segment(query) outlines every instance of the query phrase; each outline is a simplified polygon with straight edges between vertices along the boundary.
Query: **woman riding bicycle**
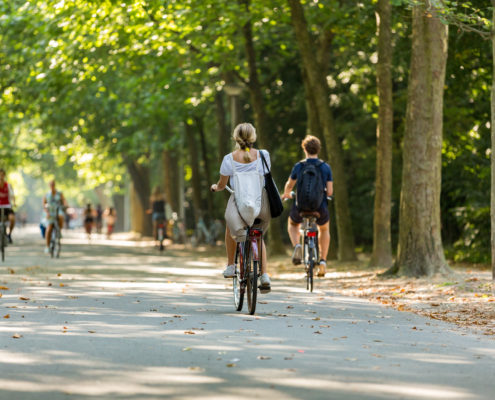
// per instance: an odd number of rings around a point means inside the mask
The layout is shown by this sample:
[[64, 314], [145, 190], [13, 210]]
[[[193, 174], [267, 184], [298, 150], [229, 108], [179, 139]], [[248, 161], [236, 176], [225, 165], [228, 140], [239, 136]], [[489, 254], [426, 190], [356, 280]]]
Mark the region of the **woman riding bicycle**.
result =
[[[244, 172], [253, 171], [258, 171], [260, 175], [264, 175], [263, 167], [260, 155], [261, 151], [254, 148], [253, 146], [256, 140], [256, 132], [254, 126], [249, 123], [241, 123], [234, 129], [233, 138], [236, 143], [236, 148], [233, 152], [226, 155], [223, 160], [220, 169], [220, 177], [219, 181], [211, 186], [211, 191], [220, 191], [224, 190], [229, 180], [234, 175], [233, 164], [235, 164], [236, 171]], [[226, 226], [225, 239], [227, 258], [227, 266], [223, 273], [225, 278], [231, 278], [235, 276], [235, 266], [234, 262], [236, 247], [236, 242], [245, 240], [246, 232], [246, 227], [239, 212], [235, 203], [234, 195], [232, 194], [229, 198], [225, 213]], [[262, 189], [262, 197], [261, 210], [252, 227], [262, 229], [263, 233], [267, 231], [269, 223], [271, 217], [268, 199], [265, 189]], [[265, 245], [262, 239], [262, 245], [261, 276], [260, 281], [262, 294], [268, 292], [271, 284], [270, 279], [267, 273], [267, 261]], [[263, 149], [263, 155], [270, 169], [270, 160], [269, 153]], [[231, 179], [232, 190], [236, 190]]]
[[[149, 201], [150, 207], [147, 211], [147, 213], [152, 214], [153, 230], [155, 240], [158, 240], [158, 226], [161, 222], [165, 228], [167, 226], [166, 213], [166, 197], [160, 186], [156, 186], [153, 191]], [[166, 228], [164, 232], [166, 238]]]

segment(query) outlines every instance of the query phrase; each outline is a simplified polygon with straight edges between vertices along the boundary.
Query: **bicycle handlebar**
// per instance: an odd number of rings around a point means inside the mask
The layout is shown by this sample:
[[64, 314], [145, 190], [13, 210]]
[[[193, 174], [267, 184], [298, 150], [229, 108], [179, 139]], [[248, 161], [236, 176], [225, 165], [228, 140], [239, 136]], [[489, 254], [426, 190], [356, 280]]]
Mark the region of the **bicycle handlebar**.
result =
[[[296, 193], [293, 191], [290, 192], [291, 196], [291, 200], [292, 199], [295, 197]], [[331, 201], [333, 200], [333, 196], [326, 196], [327, 201]], [[284, 199], [284, 202], [290, 200], [288, 199]]]

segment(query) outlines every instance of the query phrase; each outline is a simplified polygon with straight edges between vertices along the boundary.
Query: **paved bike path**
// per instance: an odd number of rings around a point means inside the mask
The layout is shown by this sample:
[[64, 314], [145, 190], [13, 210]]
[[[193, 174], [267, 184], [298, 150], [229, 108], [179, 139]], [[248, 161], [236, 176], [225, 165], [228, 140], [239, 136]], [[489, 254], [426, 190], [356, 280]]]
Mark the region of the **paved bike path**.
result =
[[6, 262], [0, 266], [0, 285], [10, 289], [0, 291], [0, 399], [242, 399], [265, 398], [302, 399], [492, 399], [495, 392], [495, 342], [492, 338], [472, 334], [448, 324], [373, 304], [361, 299], [335, 296], [331, 291], [305, 292], [302, 281], [274, 281], [272, 293], [260, 297], [256, 316], [233, 310], [230, 280], [221, 279], [221, 269], [207, 253], [171, 250], [161, 256], [148, 247], [134, 248], [130, 242], [88, 243], [81, 234], [66, 234], [61, 259], [53, 260], [42, 253], [42, 244], [33, 231], [18, 232], [16, 244], [8, 248]]

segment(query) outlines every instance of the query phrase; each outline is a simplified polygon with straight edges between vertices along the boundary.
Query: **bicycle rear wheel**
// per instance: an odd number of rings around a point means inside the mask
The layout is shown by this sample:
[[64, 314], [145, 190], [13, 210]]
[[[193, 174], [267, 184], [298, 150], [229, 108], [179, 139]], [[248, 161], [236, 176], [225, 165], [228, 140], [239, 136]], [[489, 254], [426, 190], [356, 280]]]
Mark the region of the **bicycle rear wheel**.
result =
[[1, 254], [2, 262], [4, 262], [5, 258], [6, 237], [5, 227], [2, 227], [1, 236]]
[[56, 258], [58, 258], [60, 257], [61, 247], [61, 238], [60, 233], [61, 232], [57, 231], [58, 234], [56, 236], [55, 250], [55, 254]]
[[243, 262], [244, 262], [243, 247], [239, 242], [237, 245], [235, 261], [235, 275], [233, 279], [233, 289], [234, 301], [235, 307], [237, 311], [241, 311], [243, 306], [244, 295], [245, 289], [245, 284], [243, 281], [243, 274], [242, 272], [244, 267]]
[[309, 263], [309, 266], [307, 274], [307, 288], [311, 293], [313, 290], [313, 281], [314, 263], [315, 263], [314, 259], [311, 259]]
[[246, 268], [245, 270], [247, 274], [246, 276], [247, 280], [247, 292], [248, 308], [249, 314], [253, 315], [255, 313], [256, 307], [257, 294], [258, 286], [258, 261], [252, 261], [252, 251], [249, 241], [249, 246], [249, 251], [246, 252]]
[[49, 249], [50, 254], [51, 258], [53, 258], [55, 253], [55, 246], [56, 240], [55, 227], [53, 227], [51, 237]]

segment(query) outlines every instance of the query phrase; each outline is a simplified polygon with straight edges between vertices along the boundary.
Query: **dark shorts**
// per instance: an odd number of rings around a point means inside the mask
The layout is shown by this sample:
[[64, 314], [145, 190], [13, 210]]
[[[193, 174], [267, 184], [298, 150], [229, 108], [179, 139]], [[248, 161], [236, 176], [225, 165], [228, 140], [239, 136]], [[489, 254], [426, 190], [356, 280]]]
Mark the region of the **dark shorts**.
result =
[[3, 211], [4, 209], [4, 213], [5, 217], [8, 217], [10, 214], [15, 215], [14, 210], [13, 212], [12, 208], [4, 208]]
[[153, 221], [157, 221], [164, 222], [166, 219], [165, 213], [163, 212], [153, 212], [152, 215], [152, 219]]
[[[326, 224], [329, 220], [329, 214], [327, 206], [324, 203], [317, 211], [320, 215], [320, 217], [316, 219], [317, 226], [318, 225], [322, 225]], [[302, 223], [303, 219], [300, 214], [294, 202], [294, 203], [290, 211], [289, 217], [294, 223], [298, 224]]]

